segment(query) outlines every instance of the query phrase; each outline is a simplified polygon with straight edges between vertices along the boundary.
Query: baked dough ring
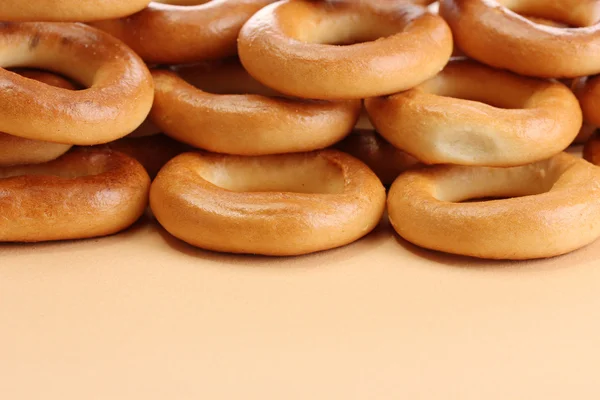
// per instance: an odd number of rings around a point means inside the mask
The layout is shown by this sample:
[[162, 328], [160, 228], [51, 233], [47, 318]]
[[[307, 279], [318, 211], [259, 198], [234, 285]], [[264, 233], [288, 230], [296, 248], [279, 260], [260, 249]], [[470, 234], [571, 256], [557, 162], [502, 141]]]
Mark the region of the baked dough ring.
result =
[[[197, 0], [181, 2], [187, 5], [160, 4], [165, 2], [151, 2], [147, 8], [139, 13], [120, 19], [95, 22], [93, 25], [121, 39], [148, 63], [165, 64], [183, 64], [197, 62], [202, 60], [223, 58], [237, 54], [237, 38], [242, 25], [257, 11], [275, 0], [223, 0], [201, 1]], [[168, 3], [180, 3], [175, 1]]]
[[384, 185], [391, 185], [396, 178], [402, 173], [410, 169], [420, 166], [419, 161], [410, 155], [396, 148], [386, 141], [373, 130], [361, 129], [355, 129], [350, 135], [336, 145], [335, 148], [345, 152], [355, 157], [365, 163], [379, 178]]
[[32, 242], [77, 239], [109, 235], [125, 229], [136, 221], [146, 209], [150, 180], [142, 166], [136, 161], [118, 152], [79, 149], [66, 154], [57, 160], [42, 164], [0, 168], [0, 242]]
[[[242, 28], [238, 42], [238, 50], [241, 61], [250, 74], [264, 84], [282, 93], [305, 98], [336, 99], [362, 98], [393, 93], [413, 87], [438, 73], [449, 60], [453, 46], [451, 31], [441, 17], [429, 13], [426, 8], [408, 3], [398, 3], [391, 7], [372, 1], [357, 2], [349, 0], [324, 1], [284, 0], [268, 6], [256, 13]], [[357, 43], [349, 46], [336, 44]]]
[[352, 130], [359, 116], [361, 105], [359, 100], [334, 102], [322, 101], [312, 101], [255, 95], [225, 95], [208, 93], [194, 87], [172, 72], [157, 70], [152, 72], [156, 88], [154, 104], [150, 116], [155, 125], [168, 135], [175, 139], [199, 148], [219, 153], [243, 155], [265, 155], [309, 151], [327, 147], [341, 140]]
[[223, 252], [285, 256], [304, 254], [333, 248], [351, 243], [369, 233], [379, 222], [385, 207], [385, 190], [375, 175], [363, 163], [344, 153], [332, 150], [318, 152], [256, 157], [245, 157], [195, 153], [185, 153], [173, 159], [160, 171], [151, 188], [150, 203], [155, 216], [162, 226], [173, 235], [191, 244], [205, 249]]
[[[4, 133], [0, 133], [0, 167], [15, 165], [44, 163], [50, 161], [59, 157], [68, 151], [72, 146], [70, 145], [26, 139]], [[17, 71], [22, 76], [42, 82], [56, 87], [60, 87], [65, 89], [74, 90], [75, 86], [67, 80], [57, 75], [41, 71], [29, 70]]]
[[454, 60], [436, 77], [411, 90], [387, 97], [366, 99], [365, 104], [373, 125], [392, 144], [428, 164], [447, 163], [465, 165], [500, 166], [515, 166], [542, 160], [561, 152], [570, 145], [580, 130], [582, 119], [579, 103], [569, 88], [560, 83], [518, 76], [506, 71], [497, 70], [469, 60]]
[[[583, 160], [562, 152], [551, 159], [524, 166], [509, 168], [498, 168], [455, 166], [438, 166], [407, 172], [399, 177], [391, 187], [388, 200], [388, 213], [394, 229], [405, 239], [419, 246], [445, 252], [482, 258], [519, 260], [557, 256], [580, 248], [596, 240], [600, 235], [600, 169]], [[513, 197], [508, 199], [467, 203], [461, 203], [462, 200], [489, 198]]]
[[[452, 29], [456, 43], [468, 56], [491, 66], [510, 70], [519, 74], [540, 77], [557, 78], [587, 76], [600, 72], [600, 25], [596, 23], [600, 18], [600, 8], [597, 0], [589, 1], [576, 0], [560, 1], [536, 0], [440, 0], [440, 14], [448, 23]], [[572, 25], [586, 28], [559, 28], [533, 22], [516, 13], [560, 21]]]
[[[149, 71], [139, 57], [114, 37], [86, 25], [59, 23], [0, 23], [0, 85], [3, 89], [0, 93], [0, 131], [24, 138], [62, 143], [86, 145], [104, 143], [120, 138], [131, 132], [141, 124], [151, 108], [153, 97], [153, 86]], [[56, 72], [73, 78], [89, 89], [76, 91], [52, 87], [3, 69], [13, 67], [32, 67]]]
[[103, 19], [118, 18], [138, 12], [148, 5], [151, 0], [34, 0], [2, 0], [2, 5], [0, 8], [0, 21], [41, 21], [84, 22]]

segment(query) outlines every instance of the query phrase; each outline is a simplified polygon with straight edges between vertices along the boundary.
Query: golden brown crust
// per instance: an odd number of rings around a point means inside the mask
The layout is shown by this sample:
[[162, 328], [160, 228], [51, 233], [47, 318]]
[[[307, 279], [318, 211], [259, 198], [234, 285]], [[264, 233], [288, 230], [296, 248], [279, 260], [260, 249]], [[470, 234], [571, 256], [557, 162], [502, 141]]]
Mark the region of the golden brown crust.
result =
[[115, 233], [128, 227], [140, 217], [146, 208], [150, 181], [143, 167], [135, 160], [121, 153], [104, 150], [89, 150], [79, 149], [68, 153], [56, 160], [43, 164], [0, 168], [0, 241], [19, 242], [32, 242], [77, 239], [108, 235]]
[[334, 146], [337, 149], [345, 152], [355, 157], [363, 162], [377, 175], [384, 185], [391, 185], [396, 178], [402, 173], [410, 169], [421, 166], [420, 162], [412, 156], [394, 147], [373, 130], [361, 129], [356, 129], [343, 140]]
[[[403, 238], [419, 246], [440, 251], [482, 258], [519, 260], [557, 256], [580, 248], [596, 240], [600, 235], [600, 169], [585, 161], [564, 152], [550, 159], [521, 167], [501, 168], [451, 166], [436, 166], [407, 172], [399, 177], [391, 187], [388, 199], [388, 213], [393, 227]], [[462, 203], [472, 199], [508, 197], [508, 199]]]
[[196, 5], [176, 5], [153, 2], [141, 12], [121, 19], [95, 22], [93, 25], [121, 39], [147, 62], [159, 64], [180, 64], [191, 63], [209, 59], [219, 59], [237, 54], [237, 36], [242, 26], [257, 10], [276, 0], [213, 0]]
[[[578, 0], [549, 2], [545, 0], [504, 0], [500, 2], [509, 6], [514, 12], [495, 1], [485, 0], [441, 0], [440, 5], [440, 14], [450, 25], [457, 45], [469, 56], [494, 67], [506, 69], [524, 75], [551, 78], [577, 77], [591, 75], [600, 72], [600, 25], [596, 24], [600, 14], [600, 8], [595, 0]], [[571, 25], [586, 27], [582, 29], [573, 28], [567, 29], [535, 23], [515, 12], [533, 15], [547, 19], [563, 21]]]
[[2, 4], [0, 8], [0, 21], [44, 21], [67, 22], [85, 22], [103, 19], [118, 18], [138, 12], [148, 5], [150, 0], [60, 0], [37, 0], [33, 1], [21, 0], [2, 0]]
[[[452, 34], [443, 19], [430, 13], [423, 7], [402, 2], [390, 7], [374, 1], [356, 2], [350, 0], [322, 1], [284, 0], [268, 6], [256, 13], [242, 28], [238, 42], [239, 56], [244, 66], [254, 78], [279, 92], [298, 97], [326, 99], [362, 98], [393, 93], [410, 88], [438, 73], [447, 62], [452, 52]], [[348, 43], [352, 45], [335, 45]]]
[[0, 167], [16, 165], [44, 163], [56, 159], [68, 151], [73, 145], [48, 142], [26, 139], [11, 135], [0, 133]]
[[163, 227], [173, 235], [193, 245], [214, 251], [271, 255], [299, 255], [329, 249], [350, 243], [367, 234], [378, 224], [385, 207], [385, 190], [375, 175], [361, 162], [346, 154], [332, 150], [317, 152], [273, 156], [245, 157], [195, 153], [186, 153], [171, 160], [159, 173], [152, 186], [150, 202], [154, 214]]
[[446, 163], [464, 165], [499, 166], [503, 167], [521, 165], [545, 159], [559, 153], [569, 146], [577, 135], [582, 125], [582, 118], [579, 103], [569, 88], [558, 82], [523, 77], [504, 71], [491, 68], [470, 60], [453, 60], [434, 78], [410, 90], [387, 97], [372, 98], [364, 101], [374, 127], [389, 142], [427, 164]]
[[[72, 147], [71, 145], [34, 140], [26, 139], [8, 134], [0, 133], [0, 167], [15, 165], [43, 163], [56, 159], [65, 153]], [[64, 88], [65, 89], [74, 90], [75, 86], [67, 80], [55, 74], [42, 71], [32, 70], [16, 71], [22, 76], [42, 82], [52, 86]]]
[[186, 151], [190, 150], [189, 146], [178, 142], [162, 134], [140, 137], [128, 137], [100, 146], [123, 153], [137, 160], [146, 170], [152, 179], [154, 178], [160, 169], [169, 161], [176, 156]]
[[361, 105], [359, 100], [334, 102], [324, 101], [312, 101], [255, 95], [223, 95], [207, 93], [189, 84], [172, 72], [155, 69], [152, 73], [156, 88], [154, 104], [150, 116], [153, 122], [166, 134], [180, 141], [202, 149], [220, 153], [244, 155], [263, 155], [310, 151], [327, 147], [339, 141], [351, 131], [358, 118]]
[[14, 67], [19, 66], [43, 69], [66, 75], [89, 89], [76, 91], [52, 87], [0, 68], [0, 85], [4, 88], [0, 95], [0, 131], [29, 139], [84, 145], [104, 143], [125, 136], [141, 124], [151, 108], [153, 96], [153, 84], [148, 70], [140, 58], [114, 37], [82, 24], [56, 23], [0, 23], [0, 67]]

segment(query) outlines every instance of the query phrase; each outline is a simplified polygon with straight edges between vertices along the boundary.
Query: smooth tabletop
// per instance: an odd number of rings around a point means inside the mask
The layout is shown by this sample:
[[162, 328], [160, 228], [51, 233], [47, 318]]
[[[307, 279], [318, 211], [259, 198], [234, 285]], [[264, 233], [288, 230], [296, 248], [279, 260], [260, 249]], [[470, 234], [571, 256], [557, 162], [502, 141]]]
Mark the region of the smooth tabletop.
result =
[[107, 238], [72, 242], [30, 245], [0, 245], [0, 397], [8, 399], [327, 399], [596, 399], [600, 394], [598, 379], [600, 352], [600, 242], [561, 258], [528, 262], [494, 262], [451, 256], [419, 249], [396, 237], [387, 223], [362, 240], [345, 248], [297, 258], [270, 258], [224, 255], [198, 250], [171, 237], [148, 217], [124, 233]]

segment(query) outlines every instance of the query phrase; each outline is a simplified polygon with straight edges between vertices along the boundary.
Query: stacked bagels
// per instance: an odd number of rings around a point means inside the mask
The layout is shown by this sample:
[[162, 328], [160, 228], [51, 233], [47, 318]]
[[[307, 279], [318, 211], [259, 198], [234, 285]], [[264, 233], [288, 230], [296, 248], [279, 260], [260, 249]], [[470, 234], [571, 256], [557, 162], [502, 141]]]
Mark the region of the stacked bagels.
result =
[[[375, 229], [387, 208], [392, 226], [403, 239], [429, 249], [483, 258], [524, 259], [556, 256], [583, 247], [600, 237], [600, 167], [563, 152], [576, 138], [600, 125], [600, 79], [600, 59], [595, 48], [600, 41], [600, 1], [559, 0], [550, 5], [530, 1], [440, 0], [438, 15], [427, 0], [186, 0], [90, 2], [70, 0], [29, 2], [2, 0], [0, 14], [0, 146], [0, 241], [44, 241], [108, 235], [128, 227], [143, 214], [148, 202], [157, 221], [173, 235], [193, 245], [214, 251], [271, 255], [299, 255], [349, 244]], [[592, 136], [585, 149], [586, 159], [599, 161], [600, 139]], [[373, 128], [356, 129], [361, 115], [369, 120]]]

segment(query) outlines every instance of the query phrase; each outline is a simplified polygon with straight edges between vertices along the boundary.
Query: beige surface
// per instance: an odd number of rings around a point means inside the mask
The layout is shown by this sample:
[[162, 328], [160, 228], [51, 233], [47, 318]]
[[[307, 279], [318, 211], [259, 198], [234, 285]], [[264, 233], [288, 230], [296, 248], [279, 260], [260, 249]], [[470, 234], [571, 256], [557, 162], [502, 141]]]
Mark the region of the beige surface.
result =
[[420, 250], [396, 238], [386, 225], [363, 240], [345, 248], [301, 258], [275, 259], [221, 255], [194, 249], [168, 236], [148, 219], [123, 234], [104, 239], [41, 245], [1, 245], [0, 255], [0, 399], [362, 399], [591, 399], [599, 396], [598, 363], [600, 356], [600, 242], [562, 258], [524, 263], [484, 262]]

